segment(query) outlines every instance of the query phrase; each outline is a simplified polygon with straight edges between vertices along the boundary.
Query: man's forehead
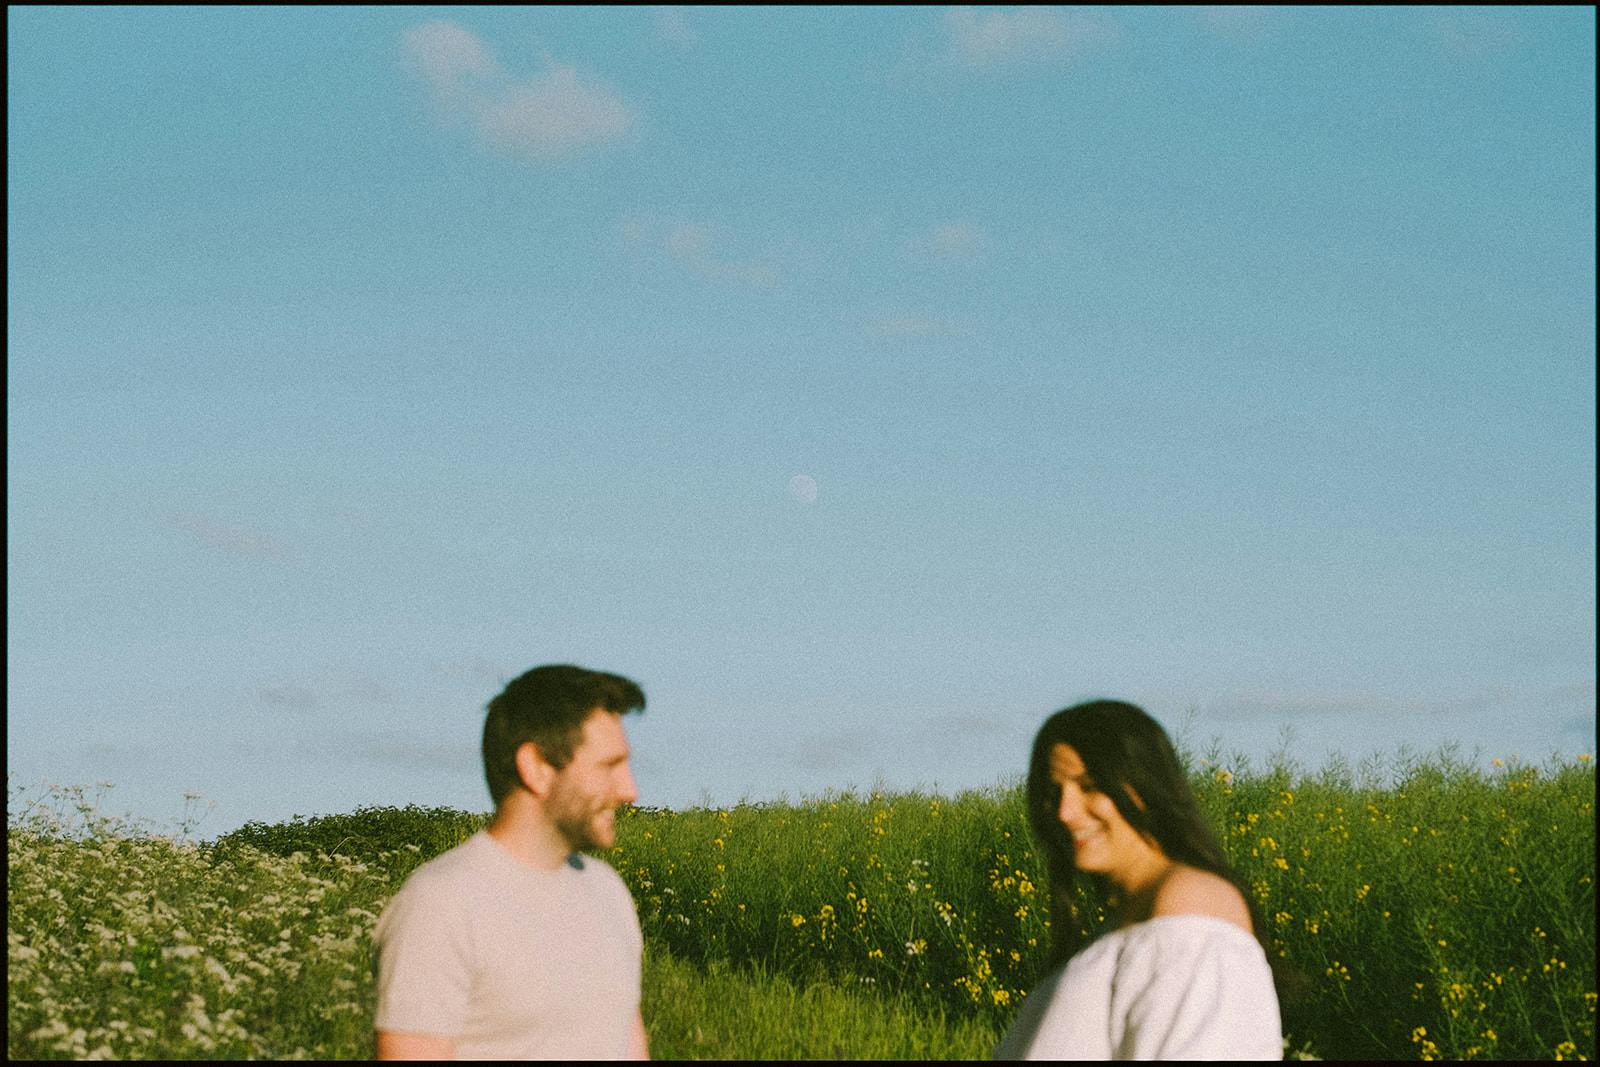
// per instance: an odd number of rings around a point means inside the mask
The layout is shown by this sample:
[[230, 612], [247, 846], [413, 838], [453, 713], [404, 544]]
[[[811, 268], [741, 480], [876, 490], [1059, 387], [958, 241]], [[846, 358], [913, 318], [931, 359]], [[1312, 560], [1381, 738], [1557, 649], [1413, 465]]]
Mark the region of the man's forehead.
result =
[[622, 716], [600, 706], [591, 711], [583, 726], [583, 746], [587, 748], [592, 747], [597, 750], [619, 750], [625, 753], [628, 749], [625, 731], [622, 724]]

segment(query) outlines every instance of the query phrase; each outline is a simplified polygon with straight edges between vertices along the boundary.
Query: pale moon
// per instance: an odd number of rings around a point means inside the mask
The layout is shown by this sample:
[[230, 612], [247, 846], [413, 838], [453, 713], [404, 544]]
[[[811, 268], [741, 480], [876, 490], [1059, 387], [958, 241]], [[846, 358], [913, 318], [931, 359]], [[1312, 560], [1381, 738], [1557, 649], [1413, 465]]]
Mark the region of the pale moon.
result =
[[817, 482], [809, 476], [802, 474], [797, 474], [789, 481], [789, 492], [797, 500], [808, 505], [813, 504], [817, 498], [818, 492]]

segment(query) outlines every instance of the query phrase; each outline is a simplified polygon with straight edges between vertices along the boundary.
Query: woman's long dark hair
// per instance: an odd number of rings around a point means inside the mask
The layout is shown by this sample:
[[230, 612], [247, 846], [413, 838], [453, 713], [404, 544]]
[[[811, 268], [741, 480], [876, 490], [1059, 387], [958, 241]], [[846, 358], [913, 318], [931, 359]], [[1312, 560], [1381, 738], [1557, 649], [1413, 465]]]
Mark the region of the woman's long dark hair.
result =
[[[1060, 788], [1051, 777], [1050, 757], [1055, 744], [1067, 744], [1077, 751], [1097, 789], [1109, 795], [1119, 813], [1136, 831], [1154, 840], [1167, 858], [1221, 876], [1239, 889], [1249, 912], [1253, 930], [1270, 963], [1275, 962], [1248, 886], [1241, 881], [1206, 821], [1175, 750], [1162, 727], [1141, 708], [1121, 701], [1095, 700], [1066, 708], [1047, 719], [1034, 740], [1027, 782], [1027, 805], [1031, 827], [1046, 860], [1049, 886], [1051, 943], [1047, 966], [1051, 969], [1064, 962], [1086, 944], [1087, 917], [1079, 914], [1076, 891], [1082, 883], [1092, 899], [1107, 900], [1111, 894], [1107, 878], [1076, 869], [1072, 839], [1059, 818]], [[1143, 802], [1143, 809], [1134, 803], [1127, 789], [1131, 786]]]

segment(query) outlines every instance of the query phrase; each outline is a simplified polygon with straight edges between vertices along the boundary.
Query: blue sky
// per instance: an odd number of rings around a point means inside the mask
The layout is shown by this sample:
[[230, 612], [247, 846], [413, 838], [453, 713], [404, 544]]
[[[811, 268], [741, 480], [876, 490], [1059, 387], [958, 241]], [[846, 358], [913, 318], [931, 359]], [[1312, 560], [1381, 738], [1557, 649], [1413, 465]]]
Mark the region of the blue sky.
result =
[[8, 20], [8, 775], [12, 784], [113, 782], [105, 808], [169, 823], [192, 791], [214, 804], [201, 832], [376, 803], [488, 807], [476, 751], [484, 704], [509, 678], [538, 663], [574, 662], [635, 677], [650, 707], [629, 723], [643, 803], [674, 806], [882, 785], [960, 790], [1021, 773], [1032, 732], [1049, 712], [1092, 695], [1134, 700], [1190, 739], [1261, 757], [1285, 739], [1303, 763], [1456, 742], [1482, 759], [1593, 751], [1595, 724], [1595, 16], [1592, 8], [403, 9], [20, 8]]

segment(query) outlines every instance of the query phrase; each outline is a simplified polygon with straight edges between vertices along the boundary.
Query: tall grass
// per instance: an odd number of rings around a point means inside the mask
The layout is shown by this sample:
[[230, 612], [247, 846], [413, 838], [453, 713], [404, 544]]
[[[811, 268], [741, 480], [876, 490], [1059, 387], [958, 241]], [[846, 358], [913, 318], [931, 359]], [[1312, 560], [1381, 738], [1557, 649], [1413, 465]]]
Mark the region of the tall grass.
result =
[[[1016, 787], [946, 796], [846, 792], [794, 805], [749, 805], [675, 813], [631, 808], [618, 822], [618, 846], [606, 856], [633, 889], [647, 943], [646, 1007], [656, 1053], [689, 1056], [977, 1055], [991, 1046], [1039, 978], [1048, 938], [1040, 870]], [[1283, 1004], [1292, 1046], [1329, 1058], [1570, 1058], [1594, 1056], [1594, 768], [1588, 760], [1478, 772], [1442, 756], [1402, 762], [1386, 780], [1333, 763], [1318, 775], [1221, 765], [1214, 757], [1192, 767], [1201, 801], [1256, 898], [1273, 952], [1308, 984], [1303, 997]], [[247, 828], [209, 844], [139, 833], [98, 815], [79, 790], [30, 807], [8, 795], [8, 1051], [13, 1057], [344, 1058], [371, 1056], [371, 923], [413, 866], [483, 825], [485, 815], [425, 809], [366, 809], [348, 816]], [[853, 1035], [842, 1053], [827, 1044], [828, 1028]]]
[[927, 1008], [902, 995], [878, 991], [859, 981], [854, 985], [822, 981], [802, 982], [769, 973], [759, 964], [737, 968], [722, 959], [699, 966], [675, 959], [655, 942], [647, 945], [643, 986], [643, 1012], [650, 1035], [653, 1059], [986, 1059], [1001, 1036], [982, 1020], [950, 1016], [936, 1008]]
[[[1317, 776], [1296, 775], [1283, 765], [1262, 773], [1212, 764], [1197, 768], [1194, 785], [1263, 915], [1274, 952], [1309, 988], [1284, 1004], [1285, 1024], [1294, 1044], [1331, 1057], [1546, 1057], [1594, 1051], [1594, 771], [1590, 764], [1506, 767], [1484, 776], [1443, 755], [1404, 762], [1387, 787], [1335, 764]], [[886, 989], [917, 994], [949, 1011], [1003, 1026], [1039, 978], [1048, 939], [1039, 862], [1029, 838], [1020, 790], [1013, 788], [943, 798], [913, 794], [839, 795], [803, 806], [637, 814], [625, 821], [612, 859], [634, 890], [646, 935], [685, 959], [751, 961], [795, 977], [818, 968], [840, 982], [864, 976]]]

